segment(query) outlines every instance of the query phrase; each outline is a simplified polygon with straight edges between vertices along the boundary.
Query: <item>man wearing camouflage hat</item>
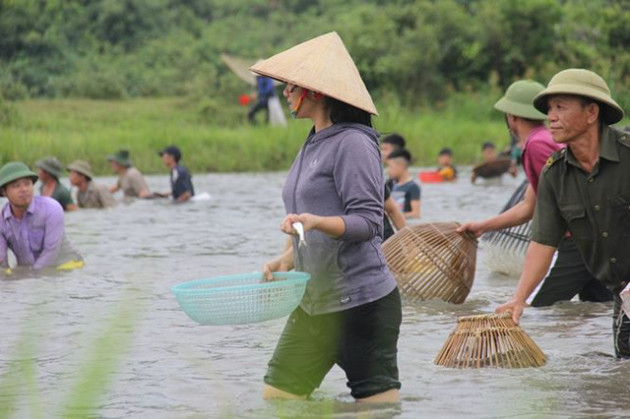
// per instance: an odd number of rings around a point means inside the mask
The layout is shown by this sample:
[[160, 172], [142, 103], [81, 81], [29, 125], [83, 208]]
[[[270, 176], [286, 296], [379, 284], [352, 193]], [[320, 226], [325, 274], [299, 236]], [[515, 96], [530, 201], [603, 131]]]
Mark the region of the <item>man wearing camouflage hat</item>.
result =
[[528, 297], [547, 272], [553, 256], [567, 230], [571, 233], [591, 273], [612, 291], [614, 296], [613, 331], [616, 357], [630, 359], [630, 319], [622, 312], [619, 294], [630, 279], [630, 178], [630, 135], [609, 126], [622, 120], [624, 111], [612, 98], [607, 83], [598, 75], [585, 69], [568, 69], [556, 74], [545, 89], [534, 98], [534, 107], [548, 116], [550, 131], [555, 142], [566, 144], [566, 148], [559, 151], [549, 158], [540, 181], [532, 229], [532, 240], [527, 251], [523, 272], [512, 300], [497, 308], [497, 312], [511, 311], [515, 322], [520, 319]]
[[[496, 216], [481, 222], [463, 224], [458, 230], [459, 232], [470, 231], [478, 237], [487, 231], [494, 231], [519, 225], [532, 219], [536, 203], [536, 196], [541, 172], [549, 157], [556, 151], [560, 150], [562, 146], [554, 142], [552, 137], [544, 122], [547, 117], [533, 106], [534, 98], [545, 89], [543, 85], [532, 80], [520, 80], [510, 85], [505, 94], [493, 107], [504, 113], [508, 128], [517, 138], [523, 150], [522, 158], [524, 170], [529, 183], [523, 200], [508, 210]], [[602, 302], [613, 300], [611, 292], [590, 273], [573, 239], [569, 234], [563, 238], [558, 248], [558, 255], [555, 264], [532, 302], [532, 306], [537, 307], [549, 306], [556, 302], [570, 300], [578, 293], [581, 301]]]

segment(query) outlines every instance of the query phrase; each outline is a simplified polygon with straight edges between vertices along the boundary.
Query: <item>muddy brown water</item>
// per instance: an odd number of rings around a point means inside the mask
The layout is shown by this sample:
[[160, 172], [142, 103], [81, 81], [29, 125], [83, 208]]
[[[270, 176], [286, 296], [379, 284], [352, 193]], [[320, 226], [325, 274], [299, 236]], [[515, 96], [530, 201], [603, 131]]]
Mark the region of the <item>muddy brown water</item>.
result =
[[[212, 194], [211, 201], [175, 206], [162, 201], [137, 201], [109, 211], [83, 211], [66, 215], [67, 232], [75, 246], [85, 255], [87, 266], [81, 271], [0, 282], [0, 301], [3, 323], [0, 333], [0, 371], [5, 378], [14, 359], [33, 366], [34, 381], [22, 373], [3, 383], [0, 405], [12, 404], [11, 417], [59, 417], [66, 409], [78, 379], [85, 375], [86, 365], [103, 365], [112, 370], [110, 386], [100, 399], [96, 416], [105, 418], [306, 417], [416, 418], [421, 417], [618, 417], [630, 415], [629, 393], [630, 362], [620, 362], [612, 358], [611, 307], [605, 304], [567, 302], [547, 308], [527, 310], [521, 325], [548, 356], [548, 365], [537, 369], [451, 370], [435, 366], [432, 361], [454, 327], [457, 316], [488, 313], [511, 296], [517, 279], [488, 271], [483, 262], [484, 254], [480, 248], [475, 284], [466, 302], [458, 306], [436, 301], [405, 303], [399, 350], [402, 402], [395, 406], [360, 406], [351, 401], [342, 371], [335, 367], [309, 402], [267, 403], [259, 397], [265, 368], [285, 319], [244, 326], [199, 326], [182, 313], [169, 289], [172, 285], [189, 280], [257, 270], [283, 247], [285, 238], [277, 229], [284, 212], [280, 196], [285, 173], [195, 175], [196, 190]], [[470, 187], [465, 172], [457, 183], [423, 185], [422, 202], [423, 222], [480, 219], [498, 212], [521, 180], [505, 177], [502, 184]], [[134, 322], [130, 342], [102, 351], [95, 350], [94, 341], [107, 330], [109, 316], [122, 310]], [[150, 186], [158, 190], [168, 189], [166, 177], [149, 177]], [[114, 369], [108, 360], [121, 356]]]

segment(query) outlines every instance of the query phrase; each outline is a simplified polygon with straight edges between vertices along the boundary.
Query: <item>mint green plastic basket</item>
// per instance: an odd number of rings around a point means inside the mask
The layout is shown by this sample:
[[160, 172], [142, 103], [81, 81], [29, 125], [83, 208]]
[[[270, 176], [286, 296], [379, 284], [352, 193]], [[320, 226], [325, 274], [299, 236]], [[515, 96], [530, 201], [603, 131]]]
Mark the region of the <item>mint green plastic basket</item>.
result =
[[171, 290], [176, 297], [183, 311], [193, 320], [203, 325], [231, 325], [255, 323], [283, 317], [291, 313], [300, 302], [304, 294], [307, 282], [310, 278], [310, 274], [301, 272], [287, 272], [275, 273], [273, 281], [264, 281], [262, 273], [252, 273], [224, 276], [187, 282], [173, 286]]

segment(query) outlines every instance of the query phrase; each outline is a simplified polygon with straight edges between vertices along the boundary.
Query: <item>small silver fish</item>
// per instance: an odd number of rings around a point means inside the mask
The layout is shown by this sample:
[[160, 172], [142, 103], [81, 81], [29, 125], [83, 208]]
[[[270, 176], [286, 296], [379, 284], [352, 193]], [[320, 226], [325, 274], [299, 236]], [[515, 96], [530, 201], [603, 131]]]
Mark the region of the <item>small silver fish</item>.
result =
[[305, 247], [307, 244], [305, 240], [304, 228], [302, 223], [300, 222], [296, 222], [292, 224], [293, 229], [298, 233], [299, 239], [299, 243], [298, 247]]

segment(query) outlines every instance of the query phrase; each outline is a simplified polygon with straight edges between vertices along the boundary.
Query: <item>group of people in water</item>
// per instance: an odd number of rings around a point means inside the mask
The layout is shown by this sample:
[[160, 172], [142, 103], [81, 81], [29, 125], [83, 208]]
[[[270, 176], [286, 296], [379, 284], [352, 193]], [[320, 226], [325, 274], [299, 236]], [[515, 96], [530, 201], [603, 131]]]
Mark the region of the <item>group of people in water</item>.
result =
[[[402, 310], [397, 283], [388, 269], [381, 247], [389, 213], [395, 229], [403, 228], [406, 218], [420, 217], [421, 190], [409, 174], [410, 155], [401, 136], [392, 135], [380, 141], [371, 119], [379, 113], [340, 37], [334, 31], [295, 46], [253, 66], [250, 71], [286, 84], [283, 92], [293, 117], [312, 120], [313, 125], [288, 174], [282, 196], [287, 215], [280, 221], [280, 230], [288, 235], [286, 246], [262, 267], [265, 278], [272, 281], [274, 272], [296, 269], [311, 274], [302, 302], [289, 317], [264, 376], [264, 398], [304, 399], [313, 392], [336, 363], [344, 370], [352, 396], [359, 402], [398, 402], [400, 385], [397, 352]], [[557, 249], [558, 257], [533, 305], [546, 305], [579, 294], [586, 301], [614, 301], [614, 345], [617, 358], [630, 358], [630, 320], [621, 310], [620, 292], [630, 279], [630, 135], [611, 127], [623, 118], [623, 109], [613, 100], [605, 80], [590, 70], [568, 69], [555, 74], [546, 87], [530, 79], [513, 83], [494, 107], [504, 114], [508, 127], [523, 149], [523, 166], [530, 183], [524, 200], [508, 211], [484, 221], [464, 223], [459, 230], [479, 236], [485, 232], [516, 225], [532, 218], [532, 235], [521, 277], [512, 300], [496, 309], [510, 312], [518, 323], [530, 294], [545, 277]], [[0, 169], [0, 192], [9, 199], [0, 219], [0, 255], [6, 265], [6, 248], [16, 251], [19, 263], [39, 268], [56, 264], [57, 251], [51, 249], [64, 237], [62, 205], [45, 196], [32, 196], [37, 175], [22, 164], [14, 161]], [[109, 159], [120, 180], [108, 191], [96, 185], [90, 190], [105, 194], [121, 190], [127, 195], [147, 198], [153, 196], [126, 154], [120, 151]], [[194, 194], [188, 172], [177, 168], [181, 154], [170, 148], [160, 152], [166, 165], [171, 168], [172, 197], [185, 200]], [[92, 177], [87, 162], [75, 162], [68, 166], [73, 184], [87, 193]], [[441, 151], [439, 172], [446, 180], [457, 176], [449, 148]], [[42, 193], [54, 195], [59, 172], [50, 173], [50, 164], [37, 165], [52, 177], [42, 183]], [[302, 223], [308, 246], [299, 246], [294, 223]], [[182, 192], [174, 186], [186, 176], [189, 188]], [[383, 162], [391, 181], [386, 184], [383, 174]], [[66, 209], [73, 208], [65, 195]]]
[[[63, 166], [56, 157], [48, 157], [36, 162], [37, 174], [22, 162], [8, 162], [0, 170], [0, 196], [6, 197], [8, 201], [3, 208], [0, 220], [0, 263], [7, 273], [12, 273], [14, 267], [9, 266], [8, 249], [15, 255], [16, 265], [24, 269], [40, 270], [45, 268], [72, 269], [83, 267], [83, 258], [71, 245], [66, 236], [63, 212], [84, 209], [105, 209], [114, 207], [117, 203], [113, 195], [120, 190], [127, 198], [172, 198], [174, 202], [186, 202], [195, 195], [190, 173], [180, 162], [182, 156], [178, 146], [169, 146], [158, 153], [164, 165], [170, 169], [171, 193], [152, 193], [140, 171], [133, 166], [129, 152], [123, 149], [107, 156], [111, 168], [118, 176], [116, 184], [109, 187], [95, 182], [90, 163], [83, 160], [76, 160], [67, 166], [71, 187], [75, 188], [75, 198], [68, 187], [62, 184]], [[40, 180], [39, 195], [34, 194], [34, 184]]]

